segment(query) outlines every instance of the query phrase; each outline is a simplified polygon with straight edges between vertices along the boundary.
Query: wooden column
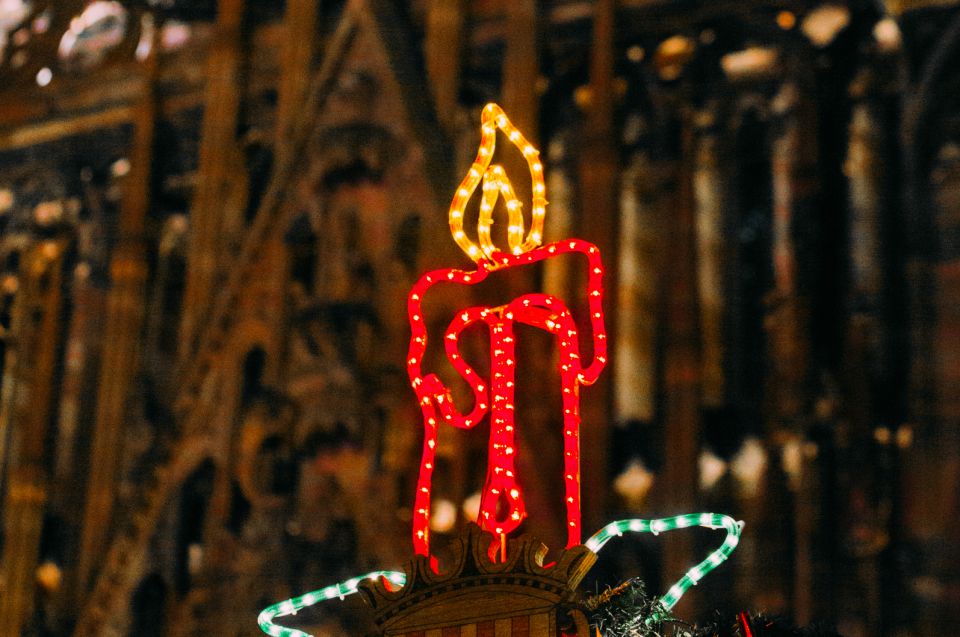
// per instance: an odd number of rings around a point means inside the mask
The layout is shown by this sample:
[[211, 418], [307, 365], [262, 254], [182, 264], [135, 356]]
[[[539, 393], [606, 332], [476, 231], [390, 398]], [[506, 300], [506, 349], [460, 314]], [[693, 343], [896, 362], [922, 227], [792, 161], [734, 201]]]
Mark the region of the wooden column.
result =
[[285, 38], [281, 55], [282, 68], [278, 88], [277, 125], [275, 143], [275, 153], [287, 152], [292, 146], [294, 127], [300, 116], [307, 98], [307, 92], [312, 76], [314, 57], [318, 48], [318, 16], [319, 4], [318, 0], [287, 0], [284, 21]]
[[[557, 503], [562, 502], [562, 496], [555, 489], [555, 477], [563, 474], [560, 430], [547, 406], [553, 405], [558, 392], [553, 350], [555, 343], [530, 329], [517, 340], [517, 356], [520, 373], [517, 380], [517, 421], [522, 424], [518, 430], [518, 473], [523, 476], [529, 529], [550, 546], [557, 546], [565, 536], [565, 518], [558, 513]], [[501, 91], [501, 104], [509, 118], [528, 140], [545, 154], [546, 149], [539, 147], [539, 101], [536, 85], [539, 74], [538, 23], [538, 0], [520, 0], [504, 3], [506, 29]], [[501, 135], [496, 160], [504, 166], [513, 183], [528, 220], [532, 196], [529, 168], [521, 153]], [[530, 268], [517, 271], [505, 281], [511, 298], [535, 289], [539, 284]], [[505, 235], [501, 234], [493, 239], [504, 243]], [[551, 213], [548, 205], [547, 219]]]
[[[537, 41], [538, 22], [537, 17], [537, 0], [512, 0], [506, 3], [506, 48], [504, 56], [501, 96], [502, 107], [512, 122], [534, 146], [539, 147], [539, 102], [536, 87], [539, 70], [539, 61]], [[523, 211], [528, 216], [532, 197], [528, 166], [521, 153], [508, 142], [498, 147], [497, 160], [503, 164], [523, 205]], [[529, 286], [529, 281], [525, 281], [517, 287]], [[510, 282], [516, 283], [515, 276]]]
[[[2, 375], [0, 389], [0, 495], [5, 491], [5, 480], [8, 473], [8, 466], [12, 461], [12, 455], [9, 451], [11, 432], [13, 425], [11, 409], [14, 393], [17, 388], [15, 371], [17, 367], [17, 351], [14, 331], [17, 294], [20, 289], [19, 276], [8, 271], [3, 273], [2, 288], [0, 301], [3, 305], [2, 310], [5, 314], [9, 327], [2, 330], [2, 337], [4, 341], [2, 367]], [[0, 516], [2, 516], [2, 500], [0, 500]]]
[[458, 102], [462, 44], [465, 18], [463, 0], [431, 0], [428, 9], [426, 31], [425, 54], [428, 78], [430, 82], [437, 114], [439, 121], [448, 134], [453, 134]]
[[[103, 313], [104, 301], [102, 292], [90, 279], [90, 265], [82, 263], [74, 269], [71, 290], [73, 309], [66, 341], [64, 372], [59, 409], [56, 456], [54, 472], [56, 483], [66, 486], [78, 469], [75, 454], [77, 437], [81, 419], [88, 401], [87, 394], [93, 382], [96, 358], [91, 351], [91, 344], [98, 344], [97, 318]], [[74, 493], [68, 498], [61, 498], [61, 503], [77, 515], [74, 498], [80, 494]]]
[[663, 172], [647, 151], [642, 151], [631, 160], [622, 177], [621, 220], [618, 273], [617, 318], [620, 327], [611, 360], [616, 395], [614, 417], [618, 423], [637, 421], [649, 424], [655, 420], [657, 393], [657, 339], [662, 268], [664, 253], [664, 220], [673, 208], [671, 199], [666, 196]]
[[241, 150], [236, 136], [242, 92], [241, 73], [244, 0], [219, 0], [216, 31], [208, 61], [207, 82], [198, 171], [198, 182], [190, 212], [188, 265], [181, 330], [181, 360], [189, 359], [197, 345], [196, 341], [205, 316], [215, 295], [223, 242], [224, 220], [227, 216], [243, 216], [243, 210], [234, 196], [238, 189], [244, 190], [246, 173]]
[[[505, 3], [507, 19], [506, 46], [503, 73], [502, 98], [503, 107], [513, 123], [534, 145], [539, 138], [538, 131], [538, 99], [536, 84], [539, 72], [537, 0], [510, 0]], [[525, 180], [514, 179], [514, 182], [521, 182]], [[526, 165], [519, 161], [518, 165]]]
[[[896, 526], [899, 508], [896, 498], [899, 479], [897, 433], [900, 423], [901, 385], [892, 379], [896, 355], [891, 336], [893, 323], [890, 300], [898, 284], [890, 258], [890, 225], [894, 187], [887, 152], [892, 135], [884, 114], [887, 100], [882, 73], [869, 67], [862, 69], [849, 90], [853, 101], [844, 171], [848, 178], [850, 281], [848, 291], [844, 377], [848, 392], [849, 447], [840, 450], [845, 465], [870, 468], [849, 472], [844, 478], [844, 515], [859, 527], [857, 533], [872, 550], [857, 551], [855, 577], [846, 587], [858, 590], [856, 604], [870, 634], [887, 634], [884, 618], [893, 618], [900, 609], [891, 608], [884, 602], [903, 599], [901, 564], [894, 556], [899, 534]], [[833, 566], [836, 560], [822, 548], [814, 554], [814, 572], [831, 574], [834, 581], [851, 577]], [[813, 616], [823, 616], [830, 607], [815, 596], [811, 603]], [[887, 444], [878, 444], [874, 432], [891, 432]], [[841, 599], [838, 606], [848, 610], [853, 604]], [[811, 589], [820, 590], [825, 587], [814, 579]]]
[[[694, 510], [697, 497], [698, 459], [700, 443], [701, 393], [700, 321], [698, 309], [696, 254], [696, 223], [693, 192], [694, 138], [692, 114], [681, 102], [674, 107], [680, 111], [680, 146], [675, 175], [676, 195], [674, 207], [668, 211], [666, 240], [669, 266], [664, 270], [663, 307], [665, 312], [663, 330], [663, 390], [664, 460], [662, 475], [661, 501], [669, 508], [663, 514], [680, 513]], [[672, 582], [693, 563], [693, 546], [690, 536], [678, 534], [664, 539], [663, 580]], [[689, 605], [690, 601], [685, 597], [683, 603]]]
[[[901, 132], [904, 186], [903, 234], [904, 256], [903, 269], [909, 355], [905, 371], [908, 381], [908, 414], [915, 427], [915, 441], [903, 456], [903, 532], [923, 557], [917, 578], [945, 591], [950, 589], [946, 578], [957, 570], [944, 570], [942, 565], [955, 564], [957, 530], [951, 522], [960, 506], [956, 485], [960, 482], [960, 401], [956, 389], [960, 375], [958, 334], [960, 319], [956, 299], [960, 289], [960, 255], [952, 238], [957, 232], [956, 210], [960, 185], [960, 163], [944, 130], [949, 110], [943, 107], [952, 99], [951, 87], [956, 77], [956, 56], [960, 48], [960, 12], [938, 25], [931, 23], [943, 14], [921, 15], [916, 2], [896, 2], [905, 14], [898, 23], [905, 34], [905, 56], [918, 61], [903, 90]], [[955, 597], [946, 593], [920, 605], [918, 596], [913, 596], [909, 610], [911, 628], [921, 635], [938, 635], [956, 614]]]
[[702, 404], [708, 408], [720, 408], [726, 404], [725, 353], [725, 284], [727, 280], [725, 242], [726, 221], [725, 216], [727, 176], [721, 164], [720, 151], [720, 136], [716, 120], [718, 116], [716, 103], [697, 114], [697, 133], [693, 152], [695, 163], [693, 171], [693, 195], [695, 211], [698, 293], [700, 321], [702, 368]]
[[770, 379], [768, 385], [772, 409], [772, 427], [794, 429], [802, 422], [807, 392], [806, 379], [808, 371], [809, 345], [808, 309], [798, 278], [799, 260], [795, 234], [799, 224], [809, 224], [812, 220], [800, 218], [798, 213], [806, 210], [813, 190], [813, 170], [810, 144], [811, 122], [806, 118], [810, 113], [805, 109], [796, 86], [788, 83], [784, 85], [775, 101], [778, 110], [779, 120], [771, 150], [773, 203], [772, 246], [773, 288], [767, 300], [766, 326], [769, 340]]
[[6, 395], [2, 411], [9, 414], [13, 428], [11, 441], [14, 454], [9, 470], [4, 503], [4, 539], [0, 586], [0, 634], [15, 637], [28, 625], [32, 616], [37, 584], [36, 575], [49, 477], [46, 441], [56, 405], [56, 377], [62, 341], [62, 274], [65, 242], [43, 241], [27, 250], [21, 268], [21, 289], [16, 303], [14, 331], [17, 337], [17, 362], [10, 382], [14, 383], [12, 391]]
[[[876, 322], [883, 302], [884, 283], [883, 278], [883, 247], [885, 176], [883, 156], [884, 144], [883, 122], [877, 116], [873, 92], [869, 86], [870, 79], [862, 76], [851, 90], [855, 101], [851, 114], [847, 155], [844, 165], [844, 171], [848, 177], [848, 198], [850, 210], [849, 232], [851, 321], [859, 322], [859, 316], [875, 324], [869, 326], [864, 335], [871, 343], [875, 354], [879, 354], [879, 342], [885, 339], [878, 330], [883, 326]], [[852, 324], [851, 331], [860, 331]]]
[[[73, 268], [72, 280], [69, 285], [72, 308], [66, 336], [55, 449], [56, 454], [53, 466], [51, 508], [69, 527], [67, 536], [72, 545], [78, 540], [82, 523], [83, 509], [76, 504], [83, 501], [85, 483], [77, 478], [86, 474], [87, 459], [77, 454], [85, 446], [77, 442], [89, 433], [94, 414], [94, 402], [89, 398], [95, 391], [98, 379], [98, 352], [101, 347], [102, 329], [100, 319], [104, 314], [106, 295], [102, 287], [90, 280], [90, 264], [82, 262]], [[68, 554], [61, 567], [72, 572], [76, 566], [77, 554]]]
[[170, 307], [170, 293], [182, 285], [185, 274], [184, 268], [185, 264], [187, 221], [184, 215], [174, 214], [167, 218], [158, 232], [156, 263], [151, 280], [151, 290], [144, 330], [144, 368], [151, 378], [157, 393], [161, 395], [174, 395], [183, 379], [171, 372], [175, 365], [176, 343], [174, 330], [181, 313], [179, 306]]
[[[608, 295], [605, 306], [609, 347], [615, 352], [616, 340], [620, 215], [618, 200], [618, 138], [615, 127], [613, 78], [616, 0], [599, 0], [595, 5], [590, 72], [591, 99], [579, 161], [580, 193], [579, 235], [599, 246], [606, 268], [604, 285]], [[582, 404], [581, 454], [582, 464], [583, 520], [585, 529], [597, 528], [603, 522], [607, 493], [609, 428], [612, 424], [613, 408], [612, 369], [607, 369], [596, 384], [589, 389], [589, 396]], [[574, 290], [584, 290], [580, 284]]]
[[[960, 159], [950, 144], [943, 144], [933, 157], [929, 179], [931, 190], [931, 219], [937, 238], [934, 245], [926, 246], [932, 262], [930, 300], [935, 312], [929, 326], [935, 349], [930, 363], [933, 384], [930, 408], [933, 412], [918, 435], [918, 440], [910, 455], [911, 487], [918, 492], [906, 506], [905, 519], [908, 529], [929, 562], [923, 566], [922, 576], [929, 577], [945, 588], [955, 575], [960, 534], [951, 522], [960, 508], [960, 396], [956, 390], [960, 385], [960, 303], [960, 249], [952, 238], [958, 236], [960, 224], [956, 214], [960, 193]], [[930, 630], [927, 626], [948, 626], [956, 615], [956, 599], [947, 594], [933, 603], [920, 634], [936, 634], [938, 629]]]
[[125, 429], [129, 419], [128, 402], [130, 392], [139, 367], [148, 271], [144, 237], [146, 217], [149, 207], [151, 168], [156, 115], [154, 88], [156, 73], [156, 57], [152, 54], [145, 62], [143, 91], [135, 112], [134, 135], [129, 156], [130, 171], [125, 178], [117, 245], [110, 260], [110, 289], [107, 296], [104, 336], [92, 442], [90, 447], [89, 474], [77, 573], [77, 595], [82, 596], [91, 582], [105, 554], [113, 519], [113, 505], [116, 498]]
[[[803, 493], [791, 494], [788, 489], [781, 458], [782, 444], [787, 437], [803, 440], [807, 432], [810, 416], [810, 331], [808, 291], [800, 271], [815, 255], [800, 251], [796, 236], [813, 223], [813, 196], [816, 192], [815, 173], [815, 115], [795, 84], [787, 82], [772, 103], [777, 116], [771, 150], [773, 207], [772, 254], [773, 287], [766, 299], [765, 327], [768, 345], [769, 377], [766, 385], [768, 458], [763, 517], [765, 545], [761, 544], [761, 559], [783, 549], [794, 537], [793, 575], [785, 571], [769, 578], [769, 590], [790, 605], [798, 621], [805, 624], [811, 620], [811, 596], [812, 524], [816, 514], [816, 504]], [[801, 475], [798, 484], [811, 486], [810, 480]], [[792, 527], [784, 518], [793, 515]]]

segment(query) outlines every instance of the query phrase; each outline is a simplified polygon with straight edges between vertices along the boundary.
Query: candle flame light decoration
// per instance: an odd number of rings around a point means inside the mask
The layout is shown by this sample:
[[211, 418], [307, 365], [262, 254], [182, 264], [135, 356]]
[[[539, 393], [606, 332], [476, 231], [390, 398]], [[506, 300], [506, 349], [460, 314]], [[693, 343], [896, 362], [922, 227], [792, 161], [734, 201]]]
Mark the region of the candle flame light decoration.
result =
[[[581, 545], [579, 402], [580, 386], [595, 383], [606, 362], [607, 346], [603, 308], [603, 266], [597, 246], [575, 238], [542, 245], [546, 203], [545, 180], [538, 150], [515, 128], [498, 104], [488, 104], [482, 111], [481, 142], [476, 159], [457, 190], [450, 207], [449, 222], [454, 240], [477, 265], [476, 270], [445, 269], [428, 272], [413, 287], [407, 300], [411, 337], [407, 362], [408, 374], [421, 408], [425, 435], [413, 516], [413, 542], [415, 554], [428, 559], [435, 573], [436, 562], [430, 553], [430, 500], [438, 429], [443, 424], [470, 430], [489, 416], [490, 426], [487, 473], [476, 524], [493, 537], [485, 557], [494, 563], [507, 561], [507, 538], [527, 516], [515, 465], [516, 454], [515, 435], [516, 323], [540, 328], [557, 337], [563, 413], [564, 492], [567, 526], [567, 550]], [[431, 288], [439, 284], [475, 285], [486, 279], [489, 273], [575, 253], [585, 256], [588, 265], [587, 302], [592, 339], [592, 357], [586, 365], [580, 356], [580, 335], [569, 307], [557, 296], [539, 293], [525, 294], [499, 307], [475, 306], [459, 311], [448, 327], [443, 341], [448, 360], [473, 392], [473, 407], [465, 414], [454, 406], [451, 393], [436, 374], [422, 372], [428, 337], [422, 303]], [[723, 544], [676, 582], [660, 600], [665, 611], [673, 608], [685, 591], [726, 560], [738, 544], [743, 523], [723, 514], [697, 513], [653, 520], [633, 519], [611, 522], [583, 543], [595, 555], [613, 538], [626, 533], [658, 533], [698, 526], [727, 531]], [[292, 615], [319, 602], [354, 594], [365, 580], [379, 581], [388, 590], [401, 590], [410, 579], [403, 571], [376, 571], [267, 607], [258, 618], [263, 632], [280, 637], [310, 637], [306, 632], [274, 624], [274, 618]], [[526, 235], [522, 206], [504, 169], [492, 162], [498, 129], [520, 150], [528, 165], [532, 181], [531, 227]], [[490, 378], [484, 378], [459, 354], [460, 333], [475, 323], [485, 325], [490, 335]], [[491, 238], [494, 207], [501, 196], [508, 215], [507, 252], [499, 250]], [[478, 187], [482, 187], [476, 242], [469, 238], [463, 227], [465, 208]]]

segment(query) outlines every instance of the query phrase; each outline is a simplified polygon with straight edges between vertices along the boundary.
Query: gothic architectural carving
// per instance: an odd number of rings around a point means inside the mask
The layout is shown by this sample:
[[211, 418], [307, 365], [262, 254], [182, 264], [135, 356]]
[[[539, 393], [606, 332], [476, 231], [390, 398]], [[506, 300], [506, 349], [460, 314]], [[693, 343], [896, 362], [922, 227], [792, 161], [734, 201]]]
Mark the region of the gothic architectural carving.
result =
[[[0, 627], [2, 635], [250, 635], [263, 605], [374, 567], [397, 567], [411, 557], [407, 534], [420, 443], [419, 412], [405, 381], [407, 291], [420, 271], [464, 264], [443, 223], [450, 193], [476, 148], [475, 115], [486, 101], [499, 101], [544, 152], [551, 203], [546, 239], [579, 235], [602, 247], [612, 285], [611, 376], [584, 403], [584, 522], [591, 527], [620, 512], [668, 514], [696, 503], [731, 511], [749, 524], [738, 556], [679, 611], [693, 615], [716, 606], [764, 608], [837, 623], [844, 635], [938, 635], [956, 604], [957, 537], [947, 518], [958, 505], [958, 347], [960, 142], [957, 95], [960, 18], [954, 0], [918, 0], [876, 3], [730, 2], [372, 0], [259, 2], [240, 0], [8, 0], [0, 3]], [[525, 467], [529, 531], [555, 546], [564, 524], [550, 480], [559, 444], [546, 344], [530, 340], [518, 442], [539, 465]], [[436, 471], [434, 542], [456, 551], [480, 488], [485, 439], [442, 431]], [[687, 565], [693, 546], [671, 538], [662, 554], [642, 543], [624, 548], [621, 565], [598, 565], [598, 579], [643, 569], [652, 590]], [[368, 588], [382, 612], [380, 629], [339, 607], [304, 620], [318, 634], [405, 633], [417, 628], [386, 617], [392, 592]], [[559, 294], [582, 285], [568, 264], [555, 263], [524, 280]], [[452, 293], [435, 310], [464, 306]]]

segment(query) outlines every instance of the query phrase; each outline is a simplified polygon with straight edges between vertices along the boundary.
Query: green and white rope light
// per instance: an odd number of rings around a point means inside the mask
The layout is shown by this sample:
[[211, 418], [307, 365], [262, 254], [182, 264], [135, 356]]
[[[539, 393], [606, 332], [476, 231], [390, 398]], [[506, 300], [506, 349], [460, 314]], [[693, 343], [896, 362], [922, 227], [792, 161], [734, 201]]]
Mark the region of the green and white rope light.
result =
[[672, 585], [660, 601], [666, 610], [671, 610], [687, 590], [694, 586], [705, 576], [725, 561], [738, 545], [743, 523], [727, 515], [712, 513], [695, 513], [666, 518], [649, 520], [643, 519], [629, 519], [612, 522], [593, 535], [585, 544], [589, 548], [597, 554], [611, 538], [622, 536], [625, 532], [658, 534], [664, 532], [693, 527], [702, 527], [714, 529], [726, 529], [727, 536], [721, 546], [700, 563], [687, 571], [682, 578]]
[[[596, 554], [612, 539], [627, 533], [650, 533], [656, 535], [662, 532], [693, 527], [727, 530], [727, 536], [722, 545], [701, 562], [686, 572], [681, 579], [672, 585], [660, 601], [665, 610], [671, 610], [687, 591], [726, 560], [738, 545], [743, 523], [727, 515], [712, 513], [695, 513], [660, 519], [629, 519], [616, 521], [604, 526], [584, 544]], [[375, 571], [288, 600], [268, 607], [260, 613], [258, 620], [261, 629], [267, 634], [276, 637], [313, 637], [306, 632], [273, 624], [275, 618], [294, 615], [301, 610], [323, 601], [355, 594], [358, 586], [363, 580], [384, 578], [397, 587], [406, 584], [406, 574], [399, 571]]]
[[277, 625], [273, 623], [274, 618], [295, 615], [301, 610], [321, 602], [336, 598], [342, 599], [346, 596], [356, 593], [358, 586], [363, 580], [385, 578], [393, 585], [402, 586], [407, 582], [405, 573], [398, 571], [374, 571], [361, 576], [357, 577], [269, 606], [261, 612], [258, 618], [258, 623], [264, 632], [275, 637], [313, 637], [309, 634], [302, 631]]

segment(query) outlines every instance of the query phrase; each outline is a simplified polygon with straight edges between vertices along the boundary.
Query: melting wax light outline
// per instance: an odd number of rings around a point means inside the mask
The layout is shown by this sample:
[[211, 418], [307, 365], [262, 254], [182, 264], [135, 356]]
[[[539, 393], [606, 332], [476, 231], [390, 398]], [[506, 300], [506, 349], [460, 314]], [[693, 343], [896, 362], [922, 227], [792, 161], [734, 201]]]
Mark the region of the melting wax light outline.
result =
[[[425, 293], [434, 285], [449, 283], [474, 285], [483, 281], [493, 269], [482, 260], [475, 271], [448, 269], [429, 272], [414, 285], [408, 301], [408, 315], [412, 332], [408, 357], [408, 374], [422, 410], [425, 435], [413, 517], [413, 536], [415, 551], [422, 555], [429, 555], [430, 498], [439, 424], [445, 423], [461, 429], [472, 429], [490, 411], [492, 420], [486, 485], [481, 502], [479, 526], [496, 535], [508, 533], [521, 522], [524, 514], [513, 468], [514, 445], [513, 390], [516, 361], [513, 355], [513, 323], [518, 322], [542, 328], [558, 336], [560, 343], [560, 373], [562, 381], [565, 503], [567, 514], [568, 547], [580, 543], [579, 386], [595, 383], [606, 362], [607, 348], [603, 309], [603, 267], [598, 248], [584, 240], [573, 239], [546, 245], [520, 255], [494, 254], [501, 268], [534, 263], [563, 254], [580, 253], [588, 258], [587, 303], [593, 340], [593, 356], [589, 366], [581, 366], [578, 332], [569, 311], [560, 299], [546, 294], [526, 294], [501, 307], [474, 307], [461, 310], [450, 324], [444, 339], [447, 356], [456, 371], [469, 385], [473, 395], [473, 408], [467, 413], [461, 413], [454, 405], [449, 391], [436, 374], [424, 374], [422, 369], [428, 338], [422, 304]], [[478, 321], [485, 321], [491, 329], [491, 380], [484, 379], [465, 362], [458, 349], [458, 335], [467, 326]], [[497, 499], [505, 495], [511, 510], [506, 520], [497, 520]]]

